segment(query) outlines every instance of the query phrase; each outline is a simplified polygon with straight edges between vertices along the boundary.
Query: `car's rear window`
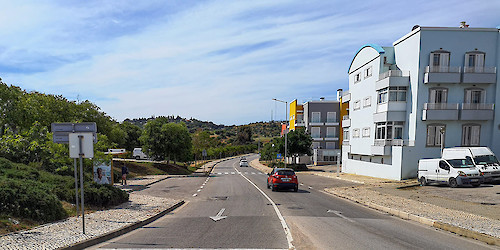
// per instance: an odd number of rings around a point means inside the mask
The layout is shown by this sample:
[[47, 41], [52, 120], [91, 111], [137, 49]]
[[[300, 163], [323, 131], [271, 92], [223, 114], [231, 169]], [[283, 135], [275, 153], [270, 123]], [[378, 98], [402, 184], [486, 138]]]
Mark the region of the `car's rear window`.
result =
[[295, 175], [294, 171], [290, 170], [280, 170], [276, 173], [279, 175]]

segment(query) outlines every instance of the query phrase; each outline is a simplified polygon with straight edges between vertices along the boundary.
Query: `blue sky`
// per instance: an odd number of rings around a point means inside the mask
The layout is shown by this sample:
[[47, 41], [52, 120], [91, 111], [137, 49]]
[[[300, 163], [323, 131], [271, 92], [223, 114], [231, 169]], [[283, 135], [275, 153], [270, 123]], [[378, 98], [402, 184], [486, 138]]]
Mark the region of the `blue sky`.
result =
[[24, 89], [65, 96], [71, 100], [90, 100], [116, 120], [165, 115], [179, 115], [228, 125], [270, 120], [272, 111], [275, 119], [285, 119], [285, 104], [272, 102], [273, 98], [290, 101], [294, 99], [305, 101], [322, 97], [334, 99], [338, 88], [348, 89], [347, 70], [354, 54], [363, 44], [372, 43], [387, 46], [410, 31], [414, 25], [429, 26], [457, 27], [460, 21], [466, 21], [472, 27], [496, 27], [500, 25], [500, 1], [469, 0], [465, 1], [358, 1], [291, 1], [287, 0], [247, 1], [134, 1], [8, 1], [0, 0], [0, 76], [4, 83], [20, 86]]

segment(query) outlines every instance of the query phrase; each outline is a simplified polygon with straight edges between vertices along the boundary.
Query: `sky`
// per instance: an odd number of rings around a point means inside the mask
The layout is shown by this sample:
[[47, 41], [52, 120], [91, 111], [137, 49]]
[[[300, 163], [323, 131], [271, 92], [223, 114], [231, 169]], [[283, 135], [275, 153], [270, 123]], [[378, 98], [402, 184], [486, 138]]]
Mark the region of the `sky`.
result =
[[500, 25], [500, 0], [373, 1], [303, 0], [194, 1], [188, 0], [154, 1], [146, 0], [118, 1], [102, 0], [14, 1], [0, 0], [0, 77], [5, 84], [19, 86], [25, 90], [60, 95], [75, 101], [88, 100], [96, 104], [106, 113], [118, 121], [135, 118], [172, 115], [209, 121], [219, 124], [238, 125], [261, 121], [285, 119], [285, 103], [273, 102], [273, 98], [289, 102], [295, 99], [301, 102], [325, 97], [328, 101], [336, 99], [336, 89], [348, 89], [348, 69], [352, 59], [359, 48], [368, 42], [390, 47], [394, 41], [411, 31], [414, 25], [438, 27], [458, 27], [461, 21], [466, 21], [472, 27], [496, 27]]

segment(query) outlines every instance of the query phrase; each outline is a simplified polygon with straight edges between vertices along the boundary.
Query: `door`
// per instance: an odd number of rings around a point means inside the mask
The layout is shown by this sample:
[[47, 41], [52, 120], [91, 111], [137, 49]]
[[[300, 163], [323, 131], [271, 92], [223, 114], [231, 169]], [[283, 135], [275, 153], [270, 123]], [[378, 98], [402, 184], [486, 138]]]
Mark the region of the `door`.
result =
[[442, 160], [439, 162], [439, 166], [436, 171], [437, 175], [437, 180], [440, 182], [447, 182], [448, 180], [450, 171], [450, 167], [446, 161]]

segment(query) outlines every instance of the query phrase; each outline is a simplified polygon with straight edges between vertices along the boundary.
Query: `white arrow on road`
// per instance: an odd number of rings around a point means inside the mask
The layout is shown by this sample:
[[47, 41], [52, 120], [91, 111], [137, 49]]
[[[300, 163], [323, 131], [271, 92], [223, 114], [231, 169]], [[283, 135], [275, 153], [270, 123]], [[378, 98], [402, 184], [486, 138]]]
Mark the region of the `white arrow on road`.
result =
[[211, 219], [217, 222], [218, 221], [223, 219], [227, 217], [228, 216], [222, 216], [223, 212], [224, 214], [225, 208], [222, 208], [217, 214], [216, 216], [210, 216]]
[[333, 213], [339, 217], [340, 217], [349, 221], [355, 223], [355, 221], [349, 218], [344, 216], [345, 215], [342, 215], [340, 211], [330, 210], [328, 210], [327, 213]]

